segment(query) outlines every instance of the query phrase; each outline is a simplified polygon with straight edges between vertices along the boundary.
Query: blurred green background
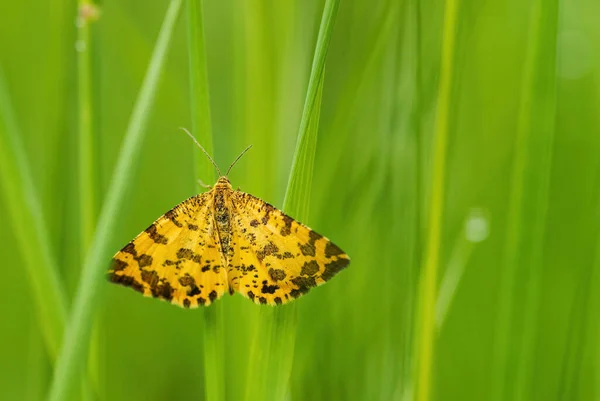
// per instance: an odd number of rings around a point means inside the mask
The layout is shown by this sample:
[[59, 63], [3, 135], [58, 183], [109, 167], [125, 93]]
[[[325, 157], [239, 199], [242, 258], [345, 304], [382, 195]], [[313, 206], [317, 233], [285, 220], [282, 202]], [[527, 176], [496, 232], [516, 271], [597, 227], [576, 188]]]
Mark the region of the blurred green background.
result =
[[[309, 216], [303, 221], [341, 246], [353, 259], [348, 269], [295, 303], [280, 307], [294, 322], [282, 332], [263, 328], [280, 315], [237, 296], [221, 299], [211, 312], [180, 309], [104, 282], [87, 368], [77, 372], [87, 377], [92, 400], [163, 400], [216, 399], [206, 391], [206, 377], [216, 377], [225, 400], [271, 400], [272, 388], [284, 386], [285, 400], [600, 400], [600, 157], [600, 3], [596, 1], [341, 0], [327, 59]], [[289, 174], [324, 0], [202, 1], [215, 158], [222, 171], [247, 144], [255, 145], [230, 173], [232, 184], [281, 208]], [[51, 250], [69, 301], [75, 293], [84, 255], [78, 159], [77, 3], [72, 0], [0, 3], [0, 63], [50, 240]], [[99, 4], [100, 19], [90, 23], [93, 147], [93, 212], [98, 215], [168, 1], [106, 0]], [[112, 237], [114, 253], [169, 208], [197, 192], [194, 158], [203, 156], [178, 127], [191, 127], [185, 9], [181, 13], [146, 130], [141, 157], [130, 185], [124, 215]], [[0, 196], [2, 271], [0, 350], [0, 398], [4, 400], [43, 400], [51, 380], [54, 358], [44, 345], [30, 278], [26, 273], [27, 246], [19, 245], [6, 196]], [[430, 378], [424, 381], [430, 396], [419, 393], [423, 313], [435, 309]], [[422, 267], [434, 251], [439, 255], [433, 282], [435, 306], [419, 290]], [[215, 372], [205, 366], [206, 325], [216, 318], [222, 348], [214, 348]], [[439, 242], [431, 243], [431, 194], [442, 193]], [[443, 159], [433, 150], [443, 136]], [[283, 377], [268, 375], [279, 366]]]

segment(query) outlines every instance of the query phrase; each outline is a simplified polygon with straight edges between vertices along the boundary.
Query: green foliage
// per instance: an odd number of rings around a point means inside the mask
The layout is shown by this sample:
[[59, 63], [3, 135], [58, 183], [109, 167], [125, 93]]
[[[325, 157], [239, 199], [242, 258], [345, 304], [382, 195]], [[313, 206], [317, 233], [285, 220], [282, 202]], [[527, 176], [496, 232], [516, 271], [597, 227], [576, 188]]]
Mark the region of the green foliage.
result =
[[[51, 387], [53, 399], [62, 399], [84, 375], [92, 379], [96, 399], [317, 400], [587, 400], [600, 398], [600, 326], [600, 247], [599, 80], [600, 6], [594, 2], [559, 2], [392, 1], [342, 0], [331, 30], [325, 69], [322, 18], [338, 1], [243, 1], [173, 0], [169, 2], [101, 2], [99, 18], [83, 28], [76, 24], [76, 2], [44, 1], [35, 4], [8, 2], [0, 14], [0, 191], [0, 241], [3, 253], [0, 342], [2, 399], [43, 399]], [[212, 180], [214, 171], [179, 126], [189, 128], [224, 170], [246, 145], [254, 145], [229, 174], [233, 185], [285, 210], [340, 245], [353, 259], [348, 269], [298, 301], [279, 308], [258, 307], [236, 294], [205, 310], [183, 310], [104, 282], [111, 255], [166, 210], [197, 191], [196, 179]], [[88, 370], [84, 369], [92, 332], [94, 341]], [[180, 6], [188, 18], [175, 18]], [[168, 26], [158, 35], [167, 13]]]
[[138, 97], [133, 109], [120, 154], [98, 223], [98, 228], [90, 246], [90, 251], [83, 264], [80, 282], [74, 299], [71, 313], [56, 366], [48, 397], [49, 400], [61, 400], [68, 399], [88, 350], [89, 340], [96, 311], [100, 298], [101, 281], [104, 277], [107, 262], [112, 254], [110, 249], [113, 239], [113, 232], [117, 226], [126, 197], [127, 188], [139, 158], [140, 150], [150, 110], [153, 104], [159, 77], [165, 63], [166, 55], [181, 5], [182, 0], [172, 0], [168, 9]]

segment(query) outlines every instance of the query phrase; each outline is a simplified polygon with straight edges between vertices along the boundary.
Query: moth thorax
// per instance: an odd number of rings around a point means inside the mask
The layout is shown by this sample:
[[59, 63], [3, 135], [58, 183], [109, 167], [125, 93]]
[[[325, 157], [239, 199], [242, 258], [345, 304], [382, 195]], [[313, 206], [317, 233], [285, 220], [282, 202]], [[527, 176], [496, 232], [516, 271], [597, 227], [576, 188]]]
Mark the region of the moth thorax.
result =
[[226, 176], [221, 176], [218, 180], [216, 184], [215, 183], [215, 188], [220, 189], [230, 189], [232, 188], [229, 180]]
[[228, 256], [231, 256], [233, 250], [231, 246], [231, 236], [232, 236], [230, 224], [231, 219], [230, 212], [226, 204], [225, 196], [226, 197], [225, 191], [217, 190], [214, 197], [214, 218], [216, 223], [216, 227], [219, 234], [220, 243], [222, 251]]

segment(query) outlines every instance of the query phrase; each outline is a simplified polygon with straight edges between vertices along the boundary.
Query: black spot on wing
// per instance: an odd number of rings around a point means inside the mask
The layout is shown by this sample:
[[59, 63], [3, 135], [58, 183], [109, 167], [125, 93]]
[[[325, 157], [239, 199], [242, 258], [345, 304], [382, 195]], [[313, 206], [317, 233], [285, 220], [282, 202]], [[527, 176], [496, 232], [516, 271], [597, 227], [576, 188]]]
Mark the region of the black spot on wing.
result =
[[134, 242], [129, 242], [121, 251], [121, 252], [128, 253], [134, 256], [135, 257], [137, 256], [137, 252], [133, 243]]
[[182, 259], [191, 259], [194, 253], [193, 253], [191, 249], [187, 248], [180, 248], [177, 252], [176, 254], [177, 258]]
[[341, 249], [331, 242], [327, 242], [326, 246], [325, 247], [325, 257], [330, 258], [334, 256], [340, 255], [344, 253]]
[[167, 244], [168, 242], [166, 237], [158, 232], [157, 230], [156, 223], [148, 227], [145, 231], [148, 235], [150, 239], [152, 239], [155, 243], [162, 244]]
[[274, 294], [276, 290], [280, 289], [279, 288], [279, 286], [275, 285], [268, 285], [265, 283], [263, 283], [263, 285], [261, 289], [261, 293], [266, 294]]
[[153, 262], [153, 258], [149, 255], [145, 254], [143, 254], [136, 258], [136, 259], [138, 262], [140, 268], [148, 266], [152, 264]]
[[316, 274], [319, 270], [319, 266], [317, 262], [314, 260], [310, 260], [312, 261], [305, 262], [301, 269], [301, 275], [305, 276], [308, 275], [312, 275]]
[[280, 269], [276, 269], [270, 268], [268, 272], [269, 275], [273, 281], [280, 281], [285, 279], [286, 278], [286, 274], [284, 270]]
[[293, 284], [294, 284], [301, 290], [306, 290], [302, 293], [308, 292], [309, 289], [316, 286], [316, 282], [314, 277], [308, 277], [298, 276], [291, 280]]
[[314, 244], [310, 243], [305, 243], [307, 244], [298, 244], [299, 247], [301, 251], [304, 256], [309, 256], [314, 257], [316, 253], [315, 247]]
[[326, 281], [330, 280], [332, 277], [349, 264], [349, 259], [340, 258], [336, 260], [325, 265], [325, 268], [321, 278]]
[[125, 269], [128, 265], [127, 263], [121, 260], [117, 259], [113, 259], [112, 267], [112, 271], [121, 271]]
[[171, 286], [169, 282], [161, 282], [156, 286], [151, 288], [152, 294], [155, 297], [161, 298], [171, 302], [173, 295], [174, 290]]
[[291, 232], [291, 227], [294, 220], [290, 217], [284, 214], [282, 217], [283, 217], [284, 225], [281, 229], [280, 233], [282, 236], [286, 236], [290, 234]]
[[109, 280], [114, 283], [129, 287], [130, 287], [136, 291], [143, 293], [144, 292], [144, 288], [143, 284], [136, 281], [134, 277], [109, 273]]
[[177, 215], [175, 208], [170, 210], [163, 216], [169, 220], [178, 227], [183, 227], [183, 225], [176, 219]]
[[256, 253], [257, 257], [257, 258], [261, 263], [265, 257], [271, 255], [272, 255], [277, 253], [279, 249], [278, 248], [274, 243], [270, 242], [268, 244], [264, 246], [264, 248]]
[[187, 295], [190, 296], [200, 295], [201, 293], [201, 291], [195, 284], [191, 286], [190, 290], [187, 291]]
[[187, 273], [186, 274], [178, 279], [179, 283], [183, 286], [190, 286], [195, 285], [195, 279], [192, 277]]
[[156, 271], [142, 270], [141, 273], [141, 277], [144, 282], [148, 283], [149, 286], [152, 287], [156, 286], [159, 280], [158, 273], [157, 275]]

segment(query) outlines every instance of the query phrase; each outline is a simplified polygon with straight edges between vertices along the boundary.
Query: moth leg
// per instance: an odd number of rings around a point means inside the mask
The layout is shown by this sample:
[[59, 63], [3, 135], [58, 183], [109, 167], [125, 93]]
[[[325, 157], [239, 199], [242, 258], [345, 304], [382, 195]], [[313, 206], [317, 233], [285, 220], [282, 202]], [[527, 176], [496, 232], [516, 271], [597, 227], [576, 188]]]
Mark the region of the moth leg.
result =
[[197, 181], [200, 186], [208, 189], [212, 189], [212, 186], [204, 183], [201, 179], [198, 178]]

